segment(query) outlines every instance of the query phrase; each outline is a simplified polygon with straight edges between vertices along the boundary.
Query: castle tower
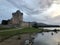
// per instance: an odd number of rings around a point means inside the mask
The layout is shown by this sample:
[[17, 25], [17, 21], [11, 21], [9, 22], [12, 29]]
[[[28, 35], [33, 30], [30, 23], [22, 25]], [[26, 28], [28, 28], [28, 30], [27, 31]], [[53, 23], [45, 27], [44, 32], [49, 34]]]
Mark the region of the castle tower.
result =
[[12, 13], [12, 17], [13, 15], [12, 20], [12, 24], [15, 25], [21, 25], [23, 21], [23, 13], [21, 13], [18, 9], [16, 12]]

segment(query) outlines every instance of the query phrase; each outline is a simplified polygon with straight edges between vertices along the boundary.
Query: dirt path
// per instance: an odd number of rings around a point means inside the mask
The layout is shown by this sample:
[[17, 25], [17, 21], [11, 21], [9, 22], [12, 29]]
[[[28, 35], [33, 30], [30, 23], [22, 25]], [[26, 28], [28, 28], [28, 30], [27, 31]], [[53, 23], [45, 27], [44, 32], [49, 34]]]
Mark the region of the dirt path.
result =
[[[0, 42], [0, 45], [24, 45], [25, 40], [30, 39], [30, 35], [28, 34], [23, 34], [21, 35], [17, 36], [19, 35], [15, 36], [14, 36], [8, 39], [3, 42]], [[21, 39], [18, 39], [19, 36]]]

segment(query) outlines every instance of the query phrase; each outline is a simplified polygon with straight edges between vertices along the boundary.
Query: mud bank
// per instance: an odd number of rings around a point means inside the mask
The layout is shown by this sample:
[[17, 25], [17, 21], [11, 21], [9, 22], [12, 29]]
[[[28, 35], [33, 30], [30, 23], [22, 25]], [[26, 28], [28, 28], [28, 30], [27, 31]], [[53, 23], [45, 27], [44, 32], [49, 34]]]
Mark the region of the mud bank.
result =
[[17, 35], [12, 37], [8, 39], [3, 41], [4, 42], [0, 42], [0, 45], [25, 45], [25, 40], [31, 40], [31, 42], [33, 38], [34, 39], [35, 34], [19, 34], [21, 35]]

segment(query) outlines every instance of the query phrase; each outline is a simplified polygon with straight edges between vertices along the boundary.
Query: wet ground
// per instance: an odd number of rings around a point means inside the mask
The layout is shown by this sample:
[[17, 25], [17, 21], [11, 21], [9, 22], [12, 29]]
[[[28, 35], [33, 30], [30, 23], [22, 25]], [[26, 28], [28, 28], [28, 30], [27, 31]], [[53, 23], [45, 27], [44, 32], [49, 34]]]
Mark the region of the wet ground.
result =
[[4, 42], [0, 42], [0, 45], [24, 45], [25, 40], [30, 39], [31, 38], [29, 34], [23, 34], [21, 35], [17, 35], [12, 37], [8, 39], [3, 41]]

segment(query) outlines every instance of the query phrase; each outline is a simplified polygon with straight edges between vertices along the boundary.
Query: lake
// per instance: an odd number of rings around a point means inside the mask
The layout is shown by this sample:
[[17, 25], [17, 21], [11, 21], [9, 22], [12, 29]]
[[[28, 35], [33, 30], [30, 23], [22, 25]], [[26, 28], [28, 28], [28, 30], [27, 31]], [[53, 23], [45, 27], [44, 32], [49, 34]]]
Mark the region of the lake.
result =
[[[45, 35], [43, 35], [40, 33], [37, 34], [34, 40], [34, 44], [32, 45], [58, 45], [59, 44], [60, 45], [60, 32], [56, 33], [52, 32], [47, 32], [43, 33]], [[60, 28], [44, 28], [47, 29], [60, 29]], [[50, 34], [53, 33], [53, 35]]]
[[60, 29], [60, 27], [45, 27], [42, 29], [47, 29], [51, 30], [56, 29]]

